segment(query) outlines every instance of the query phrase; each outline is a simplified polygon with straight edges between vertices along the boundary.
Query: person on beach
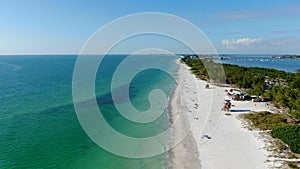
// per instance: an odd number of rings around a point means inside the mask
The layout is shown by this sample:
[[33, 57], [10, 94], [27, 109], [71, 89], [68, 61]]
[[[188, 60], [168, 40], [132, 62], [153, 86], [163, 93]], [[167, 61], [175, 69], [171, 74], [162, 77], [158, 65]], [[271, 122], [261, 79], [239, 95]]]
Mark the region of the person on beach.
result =
[[209, 84], [206, 84], [205, 88], [208, 89], [209, 88]]

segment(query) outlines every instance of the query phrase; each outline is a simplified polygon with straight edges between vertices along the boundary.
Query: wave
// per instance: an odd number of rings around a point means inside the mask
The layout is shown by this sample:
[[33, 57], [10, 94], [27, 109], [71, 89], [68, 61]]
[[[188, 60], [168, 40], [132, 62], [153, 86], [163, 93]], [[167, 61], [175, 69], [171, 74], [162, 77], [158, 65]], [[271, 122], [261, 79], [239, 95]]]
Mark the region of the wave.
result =
[[17, 71], [23, 68], [22, 66], [14, 64], [3, 62], [1, 64], [0, 62], [1, 65], [5, 65], [11, 68], [12, 68], [13, 71]]

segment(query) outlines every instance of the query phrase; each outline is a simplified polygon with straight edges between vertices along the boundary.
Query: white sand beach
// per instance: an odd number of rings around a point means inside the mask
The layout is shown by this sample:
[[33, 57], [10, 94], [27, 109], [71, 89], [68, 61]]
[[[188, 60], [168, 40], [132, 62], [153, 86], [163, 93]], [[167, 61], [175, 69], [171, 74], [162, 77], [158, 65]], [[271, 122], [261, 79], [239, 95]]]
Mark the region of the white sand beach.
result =
[[[208, 89], [205, 88], [206, 82], [195, 78], [186, 65], [180, 63], [179, 78], [179, 86], [181, 90], [181, 97], [178, 89], [175, 93], [176, 97], [173, 98], [172, 106], [174, 110], [180, 110], [180, 112], [185, 114], [186, 119], [182, 122], [185, 132], [191, 132], [178, 146], [171, 150], [171, 164], [170, 168], [187, 168], [218, 169], [263, 169], [271, 167], [271, 163], [267, 162], [269, 153], [264, 148], [264, 142], [258, 138], [258, 132], [246, 130], [242, 125], [242, 121], [236, 117], [242, 113], [247, 113], [251, 111], [260, 111], [269, 110], [265, 103], [243, 102], [232, 101], [233, 105], [231, 115], [226, 115], [222, 110], [223, 102], [226, 96], [225, 87], [212, 86]], [[178, 105], [174, 99], [180, 97], [182, 103]]]

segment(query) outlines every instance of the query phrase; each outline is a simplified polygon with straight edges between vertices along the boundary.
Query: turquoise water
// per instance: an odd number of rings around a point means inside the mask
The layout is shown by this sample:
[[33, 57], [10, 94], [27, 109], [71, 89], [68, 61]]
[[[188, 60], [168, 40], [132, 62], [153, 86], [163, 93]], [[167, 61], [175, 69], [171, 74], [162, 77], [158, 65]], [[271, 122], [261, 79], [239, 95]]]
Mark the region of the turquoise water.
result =
[[[145, 169], [152, 168], [165, 168], [165, 154], [149, 158], [139, 159], [134, 159], [117, 156], [106, 151], [97, 146], [85, 133], [78, 122], [72, 101], [72, 75], [77, 56], [0, 56], [0, 162], [0, 168], [82, 168], [109, 169], [128, 168], [133, 169], [141, 168]], [[97, 74], [96, 82], [96, 90], [97, 102], [102, 105], [100, 108], [104, 116], [111, 126], [120, 132], [133, 137], [146, 137], [158, 134], [167, 128], [169, 124], [166, 112], [155, 121], [146, 125], [143, 125], [131, 122], [122, 117], [117, 111], [112, 101], [110, 87], [110, 80], [116, 67], [127, 56], [123, 55], [106, 56], [101, 64]], [[168, 95], [170, 95], [175, 86], [175, 81], [168, 75], [156, 69], [150, 69], [141, 72], [134, 78], [130, 84], [130, 101], [140, 110], [146, 110], [150, 106], [148, 100], [149, 92], [153, 89], [160, 88]], [[176, 64], [174, 64], [175, 56], [150, 56], [159, 66], [163, 66], [175, 73], [177, 70]], [[122, 85], [115, 90], [122, 90]]]
[[248, 67], [257, 67], [268, 68], [272, 68], [285, 71], [288, 72], [296, 72], [296, 70], [300, 68], [300, 60], [292, 59], [275, 59], [269, 58], [274, 55], [267, 55], [249, 54], [232, 54], [228, 55], [219, 55], [219, 57], [228, 58], [230, 59], [228, 60], [216, 61], [219, 62], [243, 66]]

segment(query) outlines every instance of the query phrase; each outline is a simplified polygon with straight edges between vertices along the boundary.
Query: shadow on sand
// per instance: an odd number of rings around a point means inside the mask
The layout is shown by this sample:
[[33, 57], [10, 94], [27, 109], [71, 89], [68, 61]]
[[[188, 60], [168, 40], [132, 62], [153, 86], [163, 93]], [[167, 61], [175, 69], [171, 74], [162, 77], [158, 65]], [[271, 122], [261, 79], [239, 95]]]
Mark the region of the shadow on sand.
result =
[[252, 110], [232, 110], [229, 112], [250, 112]]

